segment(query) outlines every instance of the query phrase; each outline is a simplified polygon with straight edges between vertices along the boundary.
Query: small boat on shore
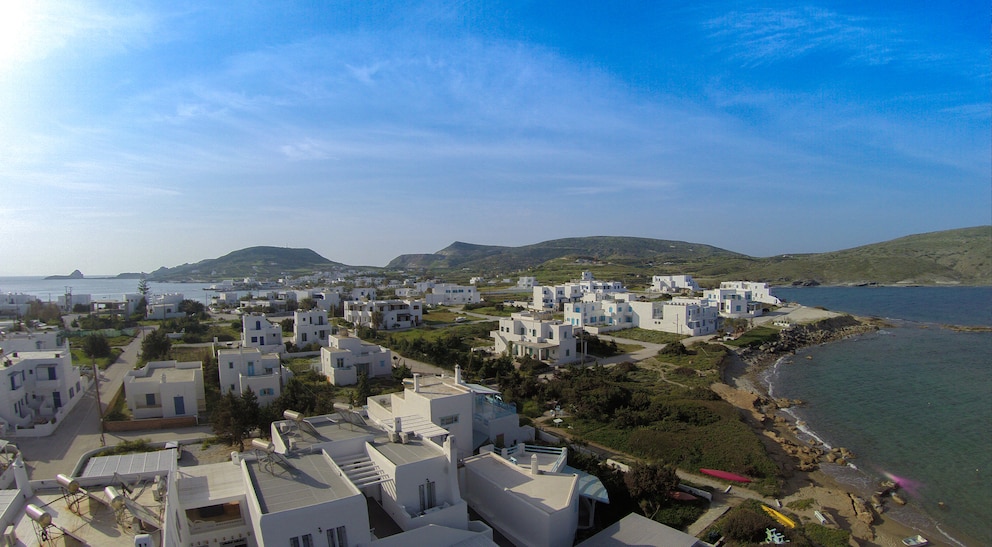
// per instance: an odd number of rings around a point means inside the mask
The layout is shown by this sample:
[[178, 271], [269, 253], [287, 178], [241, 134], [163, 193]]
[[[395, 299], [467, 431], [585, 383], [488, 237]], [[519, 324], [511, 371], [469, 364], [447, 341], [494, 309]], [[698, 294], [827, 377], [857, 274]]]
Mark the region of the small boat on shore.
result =
[[796, 524], [794, 520], [786, 516], [780, 512], [766, 505], [762, 505], [762, 509], [778, 522], [784, 526], [791, 528], [795, 528]]
[[906, 547], [921, 547], [929, 545], [929, 541], [921, 535], [917, 535], [908, 537], [903, 539], [902, 542]]
[[700, 468], [700, 473], [726, 480], [745, 483], [750, 483], [751, 479], [745, 476], [720, 470]]

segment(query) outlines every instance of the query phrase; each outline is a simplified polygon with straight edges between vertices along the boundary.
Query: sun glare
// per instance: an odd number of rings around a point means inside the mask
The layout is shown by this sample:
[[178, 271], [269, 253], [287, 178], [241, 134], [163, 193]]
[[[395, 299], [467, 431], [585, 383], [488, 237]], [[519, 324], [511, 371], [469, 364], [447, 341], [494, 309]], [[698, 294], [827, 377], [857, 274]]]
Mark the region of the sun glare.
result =
[[31, 52], [31, 44], [40, 19], [35, 9], [38, 4], [23, 0], [0, 0], [0, 67], [8, 66], [21, 61], [27, 60]]

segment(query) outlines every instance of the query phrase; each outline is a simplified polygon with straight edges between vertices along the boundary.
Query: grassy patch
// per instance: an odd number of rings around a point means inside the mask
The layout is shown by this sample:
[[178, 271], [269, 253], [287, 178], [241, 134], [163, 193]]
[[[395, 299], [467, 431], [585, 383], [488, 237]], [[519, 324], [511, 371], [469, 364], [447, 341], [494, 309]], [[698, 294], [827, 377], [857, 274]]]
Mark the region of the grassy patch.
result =
[[808, 523], [803, 528], [804, 535], [815, 544], [825, 547], [847, 547], [850, 543], [850, 531], [823, 526], [815, 523]]
[[807, 510], [811, 508], [816, 501], [812, 498], [803, 498], [805, 499], [794, 500], [786, 504], [786, 508], [787, 507], [794, 510]]
[[610, 336], [657, 344], [666, 344], [686, 338], [688, 336], [665, 332], [650, 330], [639, 328], [632, 328], [608, 333]]
[[314, 365], [319, 363], [319, 357], [291, 357], [293, 358], [286, 359], [283, 364], [295, 374], [305, 371], [312, 370]]
[[424, 316], [424, 323], [429, 325], [436, 324], [445, 324], [454, 322], [457, 317], [462, 315], [446, 309], [441, 309], [439, 310], [433, 310]]
[[779, 330], [774, 328], [762, 326], [750, 330], [735, 340], [725, 342], [729, 345], [740, 347], [761, 345], [763, 343], [777, 339], [779, 335]]
[[[111, 351], [110, 356], [95, 359], [95, 363], [100, 370], [103, 370], [115, 362], [123, 352], [123, 349], [119, 347], [111, 347]], [[80, 367], [91, 367], [93, 360], [85, 354], [81, 348], [70, 348], [73, 364]]]

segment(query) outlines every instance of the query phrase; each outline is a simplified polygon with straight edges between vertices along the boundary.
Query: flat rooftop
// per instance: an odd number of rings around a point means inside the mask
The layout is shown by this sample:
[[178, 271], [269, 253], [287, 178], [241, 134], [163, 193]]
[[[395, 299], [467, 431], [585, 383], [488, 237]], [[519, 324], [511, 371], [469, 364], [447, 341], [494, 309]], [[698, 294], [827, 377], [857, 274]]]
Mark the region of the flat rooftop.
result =
[[[454, 378], [435, 376], [421, 376], [419, 382], [419, 389], [418, 394], [429, 399], [444, 397], [468, 393], [470, 391], [464, 386], [456, 386], [454, 382]], [[413, 384], [411, 380], [406, 380], [405, 383], [406, 390], [413, 391]]]
[[167, 383], [193, 382], [197, 378], [195, 373], [198, 369], [157, 368], [152, 370], [150, 376], [129, 376], [125, 379], [135, 383], [159, 383], [164, 375]]
[[360, 494], [344, 477], [340, 476], [328, 457], [322, 453], [300, 454], [283, 456], [275, 461], [246, 461], [253, 488], [262, 512], [266, 514], [281, 512], [324, 503]]
[[186, 509], [210, 506], [225, 503], [234, 499], [238, 499], [246, 494], [246, 484], [240, 466], [230, 462], [183, 467], [178, 473], [178, 493], [181, 506]]
[[421, 461], [443, 455], [443, 452], [440, 446], [429, 440], [416, 438], [418, 439], [411, 439], [405, 444], [390, 442], [384, 439], [378, 439], [371, 444], [376, 450], [397, 466]]
[[465, 459], [464, 464], [470, 471], [516, 495], [521, 499], [547, 512], [555, 512], [569, 507], [572, 494], [578, 484], [578, 477], [574, 475], [558, 474], [531, 474], [529, 470], [511, 463], [492, 453], [487, 453]]

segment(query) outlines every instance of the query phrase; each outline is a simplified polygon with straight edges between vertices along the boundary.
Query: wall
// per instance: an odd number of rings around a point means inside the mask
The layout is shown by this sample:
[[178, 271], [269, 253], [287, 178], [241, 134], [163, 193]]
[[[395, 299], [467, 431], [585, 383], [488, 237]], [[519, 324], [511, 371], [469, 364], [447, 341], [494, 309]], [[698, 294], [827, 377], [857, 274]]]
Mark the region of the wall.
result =
[[154, 418], [138, 420], [116, 421], [104, 421], [103, 423], [105, 432], [115, 432], [136, 431], [150, 429], [160, 430], [190, 427], [194, 427], [198, 425], [196, 416], [181, 416], [183, 417], [163, 418]]

